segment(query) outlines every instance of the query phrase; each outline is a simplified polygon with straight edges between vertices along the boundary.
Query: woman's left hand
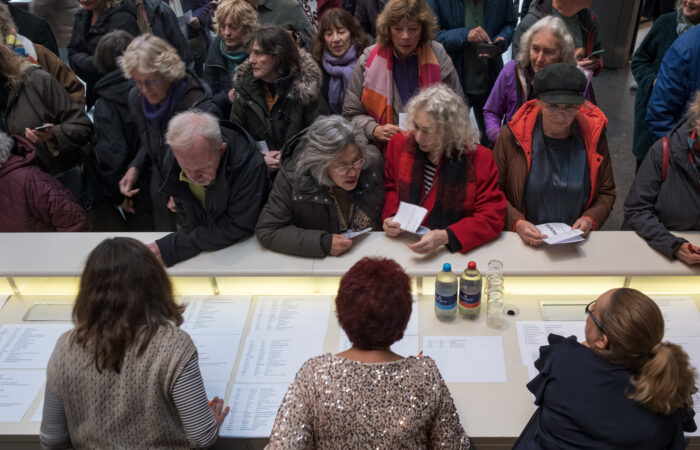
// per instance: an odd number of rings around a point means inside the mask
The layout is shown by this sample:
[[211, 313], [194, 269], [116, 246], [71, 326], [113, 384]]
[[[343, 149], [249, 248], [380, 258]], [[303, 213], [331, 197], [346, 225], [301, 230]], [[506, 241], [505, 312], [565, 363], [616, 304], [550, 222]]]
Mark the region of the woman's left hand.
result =
[[591, 218], [584, 216], [582, 216], [573, 224], [572, 229], [578, 229], [584, 232], [581, 236], [586, 237], [593, 228], [593, 222]]
[[25, 128], [25, 137], [32, 143], [43, 143], [56, 138], [53, 132], [53, 124], [45, 123], [41, 126], [49, 126], [47, 128], [40, 130]]
[[409, 248], [413, 251], [420, 254], [427, 254], [435, 251], [449, 242], [448, 234], [446, 230], [439, 229], [441, 230], [432, 230], [423, 235], [419, 241], [408, 245]]

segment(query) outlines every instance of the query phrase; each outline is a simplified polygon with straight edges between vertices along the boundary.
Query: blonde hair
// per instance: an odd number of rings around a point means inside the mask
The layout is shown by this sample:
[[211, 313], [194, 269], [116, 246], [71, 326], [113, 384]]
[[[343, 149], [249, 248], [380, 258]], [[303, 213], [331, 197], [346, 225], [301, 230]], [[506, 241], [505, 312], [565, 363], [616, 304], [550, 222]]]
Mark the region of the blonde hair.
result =
[[693, 99], [689, 105], [687, 112], [687, 117], [689, 121], [691, 121], [693, 128], [697, 129], [700, 125], [698, 122], [700, 122], [700, 90], [698, 90], [693, 94]]
[[653, 413], [668, 415], [681, 408], [691, 408], [693, 404], [692, 396], [697, 390], [695, 383], [695, 369], [690, 365], [688, 355], [679, 345], [668, 342], [662, 342], [665, 325], [661, 311], [654, 301], [638, 290], [627, 288], [621, 288], [614, 291], [606, 308], [595, 309], [603, 330], [608, 339], [608, 347], [604, 350], [594, 350], [610, 362], [634, 372], [631, 378], [627, 396]]
[[132, 40], [124, 52], [123, 56], [118, 58], [118, 62], [126, 79], [131, 78], [131, 73], [135, 70], [145, 74], [157, 73], [161, 75], [169, 81], [176, 81], [185, 77], [185, 65], [174, 48], [164, 40], [151, 34], [142, 34]]
[[390, 0], [386, 5], [378, 17], [376, 24], [376, 37], [377, 43], [381, 46], [388, 46], [392, 44], [391, 33], [391, 27], [397, 25], [403, 20], [414, 22], [418, 22], [421, 26], [421, 37], [418, 45], [420, 45], [433, 39], [438, 29], [437, 20], [434, 14], [424, 0]]
[[517, 61], [521, 68], [525, 68], [531, 66], [530, 53], [530, 48], [535, 35], [542, 31], [549, 31], [555, 38], [560, 51], [560, 60], [556, 62], [563, 62], [571, 64], [575, 66], [577, 63], [575, 56], [575, 46], [573, 38], [562, 19], [554, 16], [546, 16], [538, 21], [524, 33], [521, 39], [517, 57]]
[[470, 122], [468, 107], [462, 98], [445, 84], [439, 83], [420, 91], [410, 100], [407, 106], [407, 119], [409, 132], [414, 133], [414, 119], [417, 112], [424, 111], [434, 122], [438, 132], [442, 133], [445, 156], [449, 158], [455, 157], [469, 150], [474, 150], [479, 141], [479, 132]]
[[223, 0], [217, 7], [214, 16], [214, 28], [219, 34], [219, 24], [224, 23], [226, 19], [230, 17], [232, 22], [245, 29], [245, 34], [248, 34], [258, 26], [258, 15], [256, 10], [245, 0]]

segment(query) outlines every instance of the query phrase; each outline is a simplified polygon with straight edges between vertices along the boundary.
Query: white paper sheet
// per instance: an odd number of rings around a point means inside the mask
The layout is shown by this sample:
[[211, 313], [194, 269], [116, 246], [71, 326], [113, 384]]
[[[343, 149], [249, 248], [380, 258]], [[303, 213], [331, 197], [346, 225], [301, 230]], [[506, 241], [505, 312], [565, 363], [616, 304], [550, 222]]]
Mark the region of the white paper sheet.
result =
[[180, 300], [189, 304], [183, 316], [184, 322], [181, 328], [191, 334], [242, 334], [250, 306], [251, 296], [208, 296], [204, 297], [182, 297]]
[[407, 130], [408, 128], [408, 114], [406, 113], [399, 113], [399, 122], [398, 126], [403, 130]]
[[461, 383], [467, 382], [480, 383], [506, 383], [506, 377], [505, 360], [501, 336], [423, 336], [423, 355], [429, 356], [435, 360], [442, 375], [446, 382]]
[[677, 336], [700, 336], [700, 312], [691, 297], [669, 297], [653, 296], [652, 298], [657, 304], [661, 310], [665, 323], [665, 339]]
[[[214, 398], [214, 397], [225, 398], [228, 381], [208, 381], [204, 380], [204, 385], [207, 397], [210, 400]], [[228, 404], [225, 404], [224, 407], [229, 406]]]
[[327, 330], [330, 311], [330, 296], [260, 296], [258, 301], [249, 336], [289, 335], [290, 334], [325, 335]]
[[357, 231], [347, 230], [343, 233], [347, 238], [352, 239], [367, 233], [371, 231], [372, 229], [373, 228], [369, 227], [362, 230]]
[[304, 362], [311, 357], [322, 354], [325, 336], [316, 336], [302, 335], [300, 336], [256, 337], [248, 336], [239, 365], [236, 382], [289, 382], [293, 381], [295, 374]]
[[271, 432], [278, 409], [288, 388], [288, 384], [235, 384], [227, 403], [231, 409], [220, 430], [220, 437], [245, 437], [249, 438], [264, 437], [269, 437]]
[[[417, 356], [420, 351], [418, 335], [405, 335], [402, 339], [394, 343], [390, 348], [393, 352], [404, 357], [411, 356]], [[353, 345], [345, 334], [341, 334], [339, 339], [338, 352], [341, 352], [349, 349]]]
[[41, 422], [43, 415], [43, 411], [44, 399], [42, 394], [42, 398], [39, 405], [32, 416], [30, 420], [32, 422]]
[[527, 367], [530, 380], [539, 373], [534, 366], [534, 362], [539, 358], [539, 348], [548, 344], [548, 335], [552, 333], [567, 337], [573, 335], [580, 341], [585, 340], [585, 321], [516, 321], [518, 340], [521, 356], [521, 363]]
[[420, 206], [404, 202], [400, 202], [398, 210], [393, 219], [396, 222], [400, 223], [400, 229], [413, 233], [417, 231], [421, 224], [427, 213], [427, 209]]
[[563, 223], [547, 223], [535, 226], [540, 230], [540, 232], [548, 236], [544, 241], [548, 244], [553, 245], [579, 242], [585, 240], [580, 235], [584, 233], [580, 230], [573, 230], [570, 225]]
[[3, 307], [9, 298], [10, 297], [9, 295], [1, 294], [0, 295], [0, 310]]
[[231, 377], [233, 367], [240, 343], [241, 335], [213, 335], [202, 334], [198, 335], [190, 335], [198, 351], [199, 366], [202, 374], [202, 378], [206, 381], [228, 381]]
[[45, 381], [45, 371], [41, 370], [0, 370], [0, 422], [20, 422], [27, 411], [28, 408], [35, 399]]
[[30, 325], [18, 324], [7, 324], [0, 327], [0, 369], [45, 369], [59, 335], [72, 328], [73, 324], [34, 324]]

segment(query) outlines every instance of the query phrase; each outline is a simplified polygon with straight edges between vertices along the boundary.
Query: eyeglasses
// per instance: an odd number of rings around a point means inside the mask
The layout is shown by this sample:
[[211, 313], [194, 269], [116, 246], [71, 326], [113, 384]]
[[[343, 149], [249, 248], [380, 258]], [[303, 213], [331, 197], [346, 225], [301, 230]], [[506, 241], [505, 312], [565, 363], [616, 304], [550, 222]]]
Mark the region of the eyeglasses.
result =
[[591, 305], [592, 305], [597, 301], [595, 300], [586, 305], [585, 309], [585, 313], [589, 315], [595, 324], [600, 330], [601, 332], [605, 333], [604, 329], [600, 323], [593, 314], [593, 313], [590, 309]]
[[143, 89], [144, 87], [149, 88], [149, 89], [159, 85], [163, 82], [163, 78], [159, 78], [155, 79], [152, 79], [144, 81], [139, 81], [133, 80], [134, 85], [139, 89]]
[[363, 157], [350, 163], [343, 164], [332, 169], [339, 175], [345, 175], [352, 169], [359, 171], [363, 166], [365, 161]]
[[548, 112], [552, 114], [556, 114], [575, 115], [579, 110], [580, 105], [568, 104], [559, 104], [545, 103], [544, 107]]

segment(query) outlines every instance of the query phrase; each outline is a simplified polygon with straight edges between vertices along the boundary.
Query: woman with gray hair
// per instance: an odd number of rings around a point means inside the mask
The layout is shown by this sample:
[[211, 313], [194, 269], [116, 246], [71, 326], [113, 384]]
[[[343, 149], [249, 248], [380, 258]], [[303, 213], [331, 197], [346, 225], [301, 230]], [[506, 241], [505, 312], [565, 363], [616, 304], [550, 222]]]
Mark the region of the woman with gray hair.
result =
[[361, 130], [338, 115], [319, 118], [309, 127], [299, 146], [298, 157], [283, 165], [276, 179], [268, 201], [258, 219], [256, 234], [262, 244], [274, 251], [301, 256], [315, 257], [338, 256], [350, 248], [353, 242], [343, 233], [370, 228], [379, 230], [383, 197], [381, 167], [381, 157], [374, 147], [366, 145]]
[[468, 109], [463, 99], [446, 85], [438, 84], [420, 92], [408, 104], [408, 131], [397, 134], [389, 142], [385, 165], [385, 203], [382, 215], [384, 232], [392, 238], [403, 233], [401, 224], [393, 220], [401, 202], [419, 205], [428, 210], [422, 225], [430, 229], [416, 242], [408, 246], [416, 253], [431, 253], [445, 245], [450, 251], [464, 253], [500, 235], [505, 219], [506, 200], [498, 185], [498, 171], [490, 151], [479, 144], [479, 132], [470, 124]]
[[[504, 67], [499, 75], [484, 107], [484, 118], [487, 136], [491, 142], [495, 143], [503, 124], [509, 122], [518, 109], [526, 102], [535, 98], [532, 83], [535, 73], [544, 67], [552, 63], [563, 62], [576, 65], [575, 48], [573, 39], [562, 19], [554, 16], [546, 16], [537, 22], [523, 35], [516, 60], [509, 61]], [[595, 103], [590, 82], [594, 72], [578, 67], [587, 76], [588, 84], [584, 94], [585, 98]]]
[[131, 117], [136, 124], [141, 146], [119, 182], [120, 193], [128, 200], [122, 206], [127, 213], [134, 213], [133, 206], [128, 201], [140, 191], [144, 195], [143, 189], [150, 193], [155, 231], [173, 231], [175, 227], [175, 216], [168, 211], [167, 205], [172, 203], [159, 192], [166, 175], [163, 163], [167, 148], [164, 136], [170, 119], [180, 112], [195, 108], [219, 116], [219, 110], [213, 102], [210, 89], [193, 73], [186, 70], [185, 65], [174, 48], [162, 39], [153, 35], [147, 34], [134, 38], [118, 60], [125, 77], [132, 80], [135, 86], [129, 93], [129, 105]]

